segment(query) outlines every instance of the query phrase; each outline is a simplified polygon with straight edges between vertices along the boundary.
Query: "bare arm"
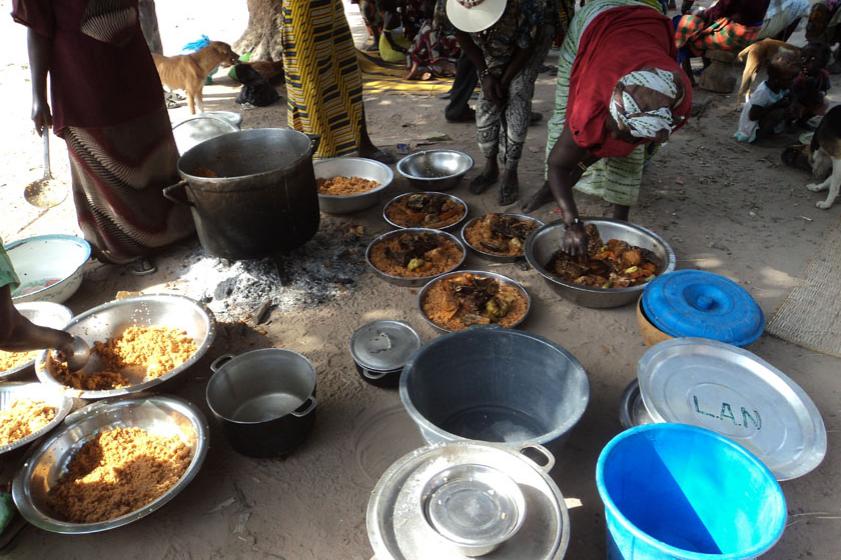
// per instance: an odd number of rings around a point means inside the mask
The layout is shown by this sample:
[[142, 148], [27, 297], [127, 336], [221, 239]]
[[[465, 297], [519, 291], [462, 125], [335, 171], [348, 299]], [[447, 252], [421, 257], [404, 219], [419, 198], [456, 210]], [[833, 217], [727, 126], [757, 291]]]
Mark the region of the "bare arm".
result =
[[56, 349], [72, 354], [73, 338], [69, 333], [49, 328], [37, 326], [21, 315], [12, 304], [10, 287], [8, 285], [0, 288], [0, 350], [12, 351], [12, 352], [38, 350], [47, 348]]
[[51, 64], [51, 40], [47, 37], [39, 34], [28, 28], [27, 35], [28, 52], [31, 72], [33, 107], [32, 105], [32, 116], [37, 134], [42, 135], [44, 131], [52, 126], [52, 117], [47, 99], [47, 77]]
[[587, 244], [587, 238], [582, 226], [575, 226], [573, 221], [580, 216], [573, 196], [573, 188], [583, 173], [586, 167], [598, 160], [586, 150], [578, 146], [574, 141], [569, 127], [565, 125], [563, 132], [549, 155], [548, 164], [548, 180], [550, 189], [562, 212], [563, 218], [567, 226], [563, 249], [568, 253], [573, 256], [586, 254]]
[[459, 30], [456, 30], [455, 35], [459, 44], [472, 63], [476, 66], [477, 70], [480, 74], [486, 69], [485, 59], [481, 50], [472, 39], [469, 34]]

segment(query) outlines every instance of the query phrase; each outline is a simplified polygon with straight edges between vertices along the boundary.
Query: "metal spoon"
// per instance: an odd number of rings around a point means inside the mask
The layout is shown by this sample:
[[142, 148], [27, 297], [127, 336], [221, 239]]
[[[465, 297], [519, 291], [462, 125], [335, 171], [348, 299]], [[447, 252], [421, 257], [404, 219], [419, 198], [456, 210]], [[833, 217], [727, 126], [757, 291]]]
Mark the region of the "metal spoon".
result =
[[72, 355], [64, 356], [67, 362], [70, 371], [77, 371], [83, 369], [90, 357], [91, 351], [90, 346], [81, 338], [77, 336], [74, 336], [73, 341], [73, 351]]

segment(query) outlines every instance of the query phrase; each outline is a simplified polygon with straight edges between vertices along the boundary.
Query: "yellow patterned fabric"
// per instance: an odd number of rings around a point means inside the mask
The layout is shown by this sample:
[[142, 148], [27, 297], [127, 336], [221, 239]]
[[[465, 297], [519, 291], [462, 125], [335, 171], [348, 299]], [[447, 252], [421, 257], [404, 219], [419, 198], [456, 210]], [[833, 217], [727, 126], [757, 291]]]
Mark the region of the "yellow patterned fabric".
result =
[[281, 23], [284, 68], [286, 73], [288, 100], [288, 123], [290, 127], [305, 133], [318, 135], [322, 138], [315, 157], [335, 157], [355, 151], [359, 144], [364, 116], [362, 100], [362, 80], [350, 29], [345, 17], [342, 0], [282, 0]]

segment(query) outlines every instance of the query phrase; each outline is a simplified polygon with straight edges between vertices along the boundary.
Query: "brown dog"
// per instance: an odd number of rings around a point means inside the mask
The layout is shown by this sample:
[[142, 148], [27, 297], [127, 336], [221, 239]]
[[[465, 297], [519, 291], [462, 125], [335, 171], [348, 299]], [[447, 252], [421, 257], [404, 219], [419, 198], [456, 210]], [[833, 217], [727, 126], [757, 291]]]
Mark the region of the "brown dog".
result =
[[212, 70], [218, 66], [228, 67], [238, 63], [239, 55], [235, 53], [229, 45], [223, 42], [214, 41], [194, 53], [169, 57], [153, 54], [154, 61], [163, 85], [172, 90], [177, 89], [186, 91], [190, 113], [195, 114], [197, 104], [201, 113], [204, 109], [203, 100], [203, 87], [206, 79]]
[[759, 71], [763, 68], [783, 49], [789, 50], [799, 56], [801, 49], [785, 42], [773, 39], [765, 39], [749, 46], [740, 52], [738, 56], [739, 61], [745, 63], [745, 67], [743, 71], [741, 84], [738, 94], [738, 98], [748, 99], [754, 82]]

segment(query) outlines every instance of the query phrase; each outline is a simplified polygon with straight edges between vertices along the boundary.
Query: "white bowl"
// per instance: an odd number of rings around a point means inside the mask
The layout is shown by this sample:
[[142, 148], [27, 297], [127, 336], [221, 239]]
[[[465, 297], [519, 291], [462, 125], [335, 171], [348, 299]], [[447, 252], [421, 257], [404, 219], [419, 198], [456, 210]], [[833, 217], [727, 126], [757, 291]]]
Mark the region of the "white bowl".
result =
[[88, 242], [75, 236], [55, 234], [31, 237], [6, 244], [5, 249], [20, 280], [20, 286], [12, 292], [13, 303], [40, 301], [63, 303], [77, 291], [81, 284], [83, 276], [82, 267], [91, 257], [91, 247]]

